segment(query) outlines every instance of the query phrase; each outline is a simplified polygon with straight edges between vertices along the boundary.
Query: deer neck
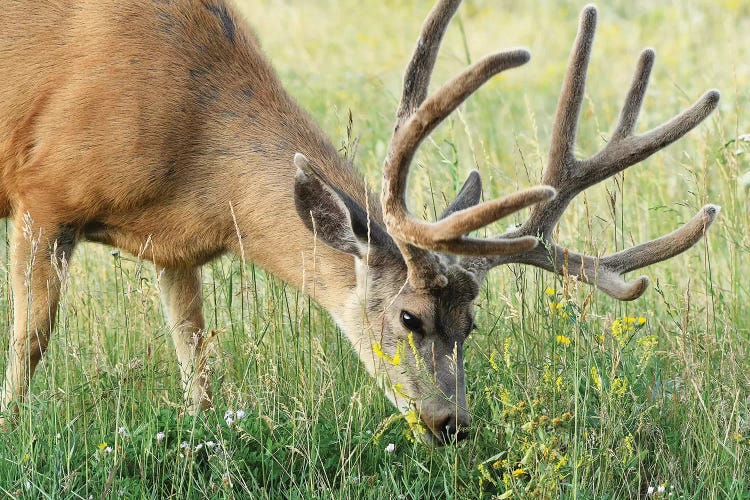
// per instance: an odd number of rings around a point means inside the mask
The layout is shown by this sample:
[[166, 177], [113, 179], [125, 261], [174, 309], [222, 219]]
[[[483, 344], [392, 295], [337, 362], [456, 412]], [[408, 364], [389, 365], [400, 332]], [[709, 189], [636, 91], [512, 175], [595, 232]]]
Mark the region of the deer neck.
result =
[[226, 152], [214, 170], [216, 175], [229, 177], [216, 185], [233, 186], [226, 194], [217, 193], [217, 200], [232, 198], [225, 203], [225, 211], [230, 217], [228, 249], [307, 294], [331, 313], [340, 325], [356, 294], [357, 283], [354, 257], [331, 248], [315, 238], [299, 218], [294, 203], [294, 180], [296, 169], [293, 164], [294, 153], [302, 152], [308, 156], [321, 174], [353, 197], [365, 188], [364, 180], [343, 159], [315, 123], [289, 98], [287, 102], [274, 105], [285, 110], [276, 116], [273, 122], [259, 125], [236, 118], [254, 113], [254, 109], [222, 115], [214, 137], [222, 135], [224, 144], [220, 148]]

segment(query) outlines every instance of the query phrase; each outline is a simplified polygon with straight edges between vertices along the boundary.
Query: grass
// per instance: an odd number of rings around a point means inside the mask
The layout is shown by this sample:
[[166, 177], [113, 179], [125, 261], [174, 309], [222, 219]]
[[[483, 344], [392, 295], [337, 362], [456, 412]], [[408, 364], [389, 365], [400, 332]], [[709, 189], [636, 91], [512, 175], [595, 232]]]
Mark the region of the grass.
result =
[[[578, 144], [581, 155], [597, 151], [611, 131], [640, 48], [654, 46], [658, 57], [639, 130], [660, 124], [714, 86], [723, 92], [720, 110], [676, 145], [588, 192], [572, 205], [559, 228], [559, 241], [585, 252], [610, 252], [673, 230], [708, 202], [721, 204], [723, 212], [704, 242], [682, 256], [647, 269], [653, 287], [636, 303], [618, 303], [588, 288], [524, 267], [499, 268], [489, 278], [478, 304], [479, 329], [465, 348], [469, 401], [475, 424], [468, 440], [457, 447], [433, 449], [411, 442], [408, 425], [382, 396], [328, 315], [291, 287], [234, 257], [224, 257], [203, 269], [206, 320], [216, 334], [212, 345], [216, 409], [193, 419], [183, 415], [179, 376], [166, 322], [160, 308], [157, 280], [151, 265], [98, 246], [84, 246], [75, 258], [52, 345], [34, 380], [31, 397], [16, 427], [0, 434], [0, 496], [29, 498], [155, 497], [270, 498], [511, 498], [541, 497], [620, 498], [647, 496], [690, 498], [750, 498], [750, 316], [747, 273], [750, 252], [747, 193], [736, 180], [750, 169], [750, 115], [750, 6], [738, 0], [659, 2], [613, 0], [602, 4]], [[446, 37], [435, 77], [436, 84], [494, 48], [523, 45], [533, 50], [532, 63], [493, 80], [445, 123], [421, 149], [412, 185], [414, 206], [431, 216], [453, 195], [470, 168], [481, 170], [488, 198], [539, 182], [558, 91], [581, 5], [570, 2], [503, 2], [476, 0], [465, 4]], [[248, 0], [243, 7], [288, 90], [318, 119], [336, 143], [346, 143], [349, 109], [360, 141], [356, 164], [377, 184], [398, 95], [400, 73], [430, 2], [280, 1]], [[6, 345], [11, 319], [6, 235], [0, 267], [0, 345]]]

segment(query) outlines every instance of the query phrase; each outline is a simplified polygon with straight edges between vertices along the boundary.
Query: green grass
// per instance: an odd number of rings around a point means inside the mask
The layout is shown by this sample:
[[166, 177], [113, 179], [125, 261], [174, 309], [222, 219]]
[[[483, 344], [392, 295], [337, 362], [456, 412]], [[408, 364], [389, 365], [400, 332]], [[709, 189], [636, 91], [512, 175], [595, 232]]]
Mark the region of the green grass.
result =
[[[685, 139], [577, 199], [562, 221], [558, 240], [585, 252], [610, 252], [673, 230], [709, 201], [724, 207], [706, 240], [682, 256], [646, 269], [653, 286], [635, 303], [618, 303], [595, 291], [530, 268], [504, 267], [492, 272], [478, 303], [479, 329], [466, 346], [469, 403], [475, 422], [469, 439], [457, 447], [431, 449], [411, 442], [407, 425], [384, 398], [328, 315], [291, 287], [236, 258], [225, 257], [204, 268], [206, 323], [217, 332], [212, 346], [216, 410], [192, 419], [183, 415], [178, 371], [151, 264], [95, 246], [85, 246], [76, 254], [52, 345], [34, 380], [31, 397], [14, 429], [0, 433], [0, 495], [28, 498], [57, 497], [448, 498], [535, 497], [632, 498], [663, 485], [663, 498], [750, 498], [750, 345], [748, 199], [736, 180], [750, 169], [750, 142], [738, 140], [750, 130], [750, 6], [739, 0], [664, 2], [614, 0], [602, 4], [579, 136], [579, 153], [588, 155], [601, 147], [611, 131], [641, 47], [654, 46], [658, 57], [639, 130], [658, 125], [714, 86], [723, 92], [721, 108]], [[475, 0], [462, 7], [446, 38], [436, 72], [436, 84], [493, 49], [522, 45], [532, 49], [532, 63], [494, 79], [445, 123], [421, 149], [412, 182], [413, 206], [430, 216], [452, 196], [471, 167], [482, 171], [488, 198], [537, 183], [543, 167], [557, 95], [581, 5], [570, 2], [507, 2]], [[400, 73], [430, 2], [282, 1], [248, 0], [245, 10], [288, 90], [318, 119], [336, 143], [345, 143], [349, 109], [360, 140], [357, 165], [376, 186], [395, 110]], [[12, 321], [6, 244], [0, 250], [0, 345], [5, 346]], [[225, 410], [247, 413], [227, 425]]]

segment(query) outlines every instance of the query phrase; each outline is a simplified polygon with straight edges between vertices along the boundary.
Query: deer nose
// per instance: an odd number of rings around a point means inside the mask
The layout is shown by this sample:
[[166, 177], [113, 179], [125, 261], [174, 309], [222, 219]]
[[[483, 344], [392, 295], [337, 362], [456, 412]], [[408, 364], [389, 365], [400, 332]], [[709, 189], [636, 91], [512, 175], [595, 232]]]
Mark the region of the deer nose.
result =
[[438, 428], [440, 438], [444, 444], [456, 443], [464, 439], [468, 436], [468, 429], [470, 425], [470, 418], [468, 413], [460, 412], [458, 416], [451, 416], [444, 420]]

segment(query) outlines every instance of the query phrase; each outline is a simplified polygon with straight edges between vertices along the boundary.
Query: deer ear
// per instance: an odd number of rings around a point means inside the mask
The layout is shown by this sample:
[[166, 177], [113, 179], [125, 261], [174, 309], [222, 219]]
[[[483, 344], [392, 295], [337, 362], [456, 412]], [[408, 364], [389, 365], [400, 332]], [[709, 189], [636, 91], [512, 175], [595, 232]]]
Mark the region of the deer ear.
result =
[[362, 257], [362, 250], [352, 228], [351, 215], [345, 204], [336, 192], [321, 180], [313, 171], [309, 165], [307, 158], [302, 153], [297, 153], [293, 159], [297, 170], [295, 181], [295, 204], [298, 214], [307, 227], [318, 238], [332, 248], [358, 257]]
[[458, 211], [477, 205], [481, 199], [482, 189], [482, 185], [481, 178], [477, 170], [472, 170], [469, 175], [463, 186], [453, 201], [449, 205], [439, 219], [442, 219]]

